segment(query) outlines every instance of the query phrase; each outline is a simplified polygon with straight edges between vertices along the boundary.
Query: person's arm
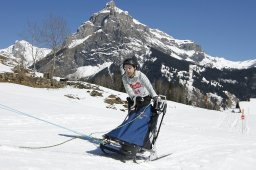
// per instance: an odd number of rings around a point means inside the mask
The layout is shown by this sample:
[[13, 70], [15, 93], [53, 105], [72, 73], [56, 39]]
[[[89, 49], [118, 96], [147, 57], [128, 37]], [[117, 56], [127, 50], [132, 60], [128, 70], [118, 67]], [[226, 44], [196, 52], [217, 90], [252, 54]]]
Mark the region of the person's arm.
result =
[[141, 72], [141, 78], [142, 82], [146, 88], [149, 92], [151, 97], [153, 98], [153, 97], [157, 96], [157, 95], [155, 91], [152, 86], [152, 85], [149, 80], [145, 74]]

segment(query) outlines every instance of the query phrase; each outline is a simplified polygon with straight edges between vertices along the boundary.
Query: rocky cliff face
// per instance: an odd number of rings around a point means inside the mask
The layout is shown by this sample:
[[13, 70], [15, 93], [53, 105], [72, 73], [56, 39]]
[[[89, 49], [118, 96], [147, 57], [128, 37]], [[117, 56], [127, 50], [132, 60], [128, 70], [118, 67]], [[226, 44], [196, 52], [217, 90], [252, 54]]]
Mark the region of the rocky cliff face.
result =
[[[189, 40], [178, 40], [167, 34], [156, 29], [152, 29], [138, 21], [129, 15], [129, 13], [118, 8], [113, 1], [110, 1], [103, 10], [93, 14], [88, 21], [84, 22], [77, 30], [77, 32], [68, 37], [57, 53], [56, 69], [55, 76], [67, 77], [76, 80], [80, 79], [89, 81], [110, 87], [119, 90], [123, 90], [120, 79], [120, 73], [119, 66], [125, 57], [136, 56], [140, 65], [142, 71], [147, 74], [157, 90], [170, 98], [175, 97], [175, 93], [180, 93], [180, 97], [175, 100], [188, 103], [192, 100], [196, 100], [197, 96], [201, 95], [200, 102], [207, 103], [207, 99], [212, 103], [216, 103], [215, 99], [219, 97], [218, 101], [225, 101], [234, 95], [240, 98], [244, 98], [250, 94], [256, 95], [255, 86], [255, 61], [250, 62], [250, 64], [245, 65], [245, 69], [233, 69], [244, 64], [238, 63], [227, 64], [233, 66], [232, 70], [226, 69], [227, 63], [232, 63], [224, 59], [211, 57], [203, 51], [199, 45]], [[52, 56], [48, 55], [47, 57], [37, 63], [37, 69], [42, 72], [49, 72], [52, 65]], [[248, 73], [245, 84], [240, 82], [245, 80], [242, 75]], [[236, 89], [241, 88], [245, 93], [240, 94]], [[159, 87], [160, 84], [164, 84], [164, 86]]]
[[[169, 55], [173, 54], [173, 57], [190, 61], [193, 61], [193, 56], [195, 60], [200, 60], [202, 58], [194, 56], [195, 50], [200, 57], [202, 51], [200, 46], [188, 40], [177, 40], [170, 36], [158, 30], [152, 29], [141, 23], [129, 15], [128, 12], [122, 10], [116, 7], [112, 0], [104, 9], [92, 15], [89, 20], [82, 24], [74, 34], [67, 38], [58, 54], [56, 75], [61, 76], [66, 76], [75, 72], [79, 66], [93, 66], [100, 65], [106, 62], [120, 63], [124, 58], [135, 55], [140, 56], [139, 59], [143, 65], [143, 56], [149, 53], [151, 47], [162, 51]], [[51, 57], [49, 57], [38, 63], [37, 68], [45, 73], [51, 64]]]

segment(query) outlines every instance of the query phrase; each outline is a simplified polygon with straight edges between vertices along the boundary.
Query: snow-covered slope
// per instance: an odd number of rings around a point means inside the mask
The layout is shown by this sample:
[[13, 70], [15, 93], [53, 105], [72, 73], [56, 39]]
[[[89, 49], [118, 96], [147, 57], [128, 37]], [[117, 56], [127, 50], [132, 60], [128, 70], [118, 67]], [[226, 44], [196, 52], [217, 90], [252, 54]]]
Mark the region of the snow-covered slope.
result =
[[208, 66], [213, 67], [219, 69], [227, 68], [236, 69], [246, 69], [252, 67], [256, 67], [256, 59], [251, 60], [239, 61], [231, 61], [226, 59], [222, 57], [213, 57], [207, 54], [205, 54], [205, 58], [200, 62], [200, 65], [204, 66]]
[[0, 73], [8, 72], [12, 72], [12, 67], [8, 66], [4, 64], [0, 63]]
[[[157, 142], [157, 147], [158, 155], [169, 153], [173, 153], [168, 157], [156, 161], [143, 163], [138, 165], [131, 162], [123, 163], [121, 161], [103, 156], [97, 145], [84, 140], [76, 139], [59, 146], [45, 149], [22, 149], [18, 146], [38, 147], [56, 144], [68, 139], [57, 134], [71, 134], [75, 132], [91, 135], [98, 137], [119, 125], [125, 117], [127, 113], [120, 110], [124, 106], [118, 105], [111, 108], [106, 108], [107, 104], [103, 101], [108, 95], [114, 94], [125, 100], [126, 94], [100, 87], [103, 93], [103, 97], [91, 97], [87, 91], [89, 89], [75, 89], [71, 87], [67, 87], [62, 89], [39, 89], [6, 83], [0, 83], [0, 154], [0, 170], [34, 169], [41, 170], [50, 169], [54, 170], [58, 169], [65, 170], [103, 169], [107, 170], [120, 169], [126, 170], [135, 169], [153, 170], [157, 169], [188, 170], [242, 170], [253, 170], [256, 165], [256, 115], [251, 113], [247, 114], [244, 123], [244, 133], [242, 133], [242, 122], [240, 118], [240, 113], [234, 113], [229, 110], [224, 112], [212, 111], [180, 104], [168, 101], [167, 113]], [[67, 95], [75, 97], [73, 99], [65, 96]]]
[[255, 108], [256, 104], [256, 99], [254, 98], [252, 99], [249, 100], [251, 101], [245, 101], [239, 102], [240, 109], [243, 110], [244, 110], [245, 113], [254, 114], [256, 114]]

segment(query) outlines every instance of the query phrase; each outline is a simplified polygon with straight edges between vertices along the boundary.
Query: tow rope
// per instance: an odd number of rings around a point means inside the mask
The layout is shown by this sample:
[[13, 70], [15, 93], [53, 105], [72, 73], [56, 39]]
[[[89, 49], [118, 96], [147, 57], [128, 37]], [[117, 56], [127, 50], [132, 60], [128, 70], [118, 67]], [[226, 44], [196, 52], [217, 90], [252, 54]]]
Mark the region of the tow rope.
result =
[[[51, 122], [47, 120], [42, 119], [27, 113], [17, 110], [5, 105], [1, 104], [0, 105], [0, 109], [2, 109], [15, 113], [32, 118], [37, 120], [54, 126], [74, 133], [80, 136], [73, 136], [73, 138], [70, 134], [71, 139], [69, 139], [57, 144], [46, 146], [34, 147], [22, 146], [18, 146], [18, 148], [29, 149], [44, 149], [59, 146], [66, 143], [71, 141], [75, 139], [80, 139], [87, 140], [93, 143], [100, 144], [100, 143], [104, 143], [104, 139], [98, 138], [92, 136], [93, 134], [102, 133], [106, 133], [110, 131], [100, 132], [96, 132], [92, 133], [89, 135], [84, 134], [74, 130], [58, 124]], [[141, 113], [132, 120], [126, 123], [115, 128], [116, 129], [123, 127], [133, 122], [138, 119], [139, 119], [146, 109], [146, 108], [150, 106], [150, 103]], [[66, 136], [64, 135], [63, 135], [61, 136]], [[66, 135], [67, 137], [69, 136], [67, 135]], [[126, 119], [128, 116], [127, 114], [127, 116]]]
[[[91, 141], [91, 140], [95, 142], [96, 141], [101, 142], [102, 140], [103, 139], [92, 137], [92, 135], [87, 135], [74, 130], [58, 124], [51, 122], [47, 120], [42, 119], [27, 113], [23, 112], [20, 111], [12, 108], [8, 106], [1, 104], [0, 105], [0, 109], [2, 109], [15, 113], [35, 119], [40, 121], [54, 126], [74, 133], [78, 135], [82, 136], [88, 140]], [[73, 138], [64, 141], [60, 143], [48, 146], [35, 147], [19, 146], [18, 146], [19, 148], [32, 149], [42, 149], [49, 148], [61, 145], [68, 142], [78, 138], [73, 137]]]

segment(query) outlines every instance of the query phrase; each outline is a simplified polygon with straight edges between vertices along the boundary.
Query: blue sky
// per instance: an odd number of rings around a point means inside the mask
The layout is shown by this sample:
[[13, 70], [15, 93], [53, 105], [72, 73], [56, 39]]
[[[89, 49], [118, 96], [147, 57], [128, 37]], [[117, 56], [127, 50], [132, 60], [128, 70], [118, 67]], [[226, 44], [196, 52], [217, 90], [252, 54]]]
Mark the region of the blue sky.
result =
[[[256, 0], [116, 0], [116, 5], [123, 10], [128, 11], [130, 15], [144, 24], [152, 28], [156, 28], [172, 36], [177, 39], [188, 39], [193, 41], [200, 45], [207, 54], [214, 56], [222, 57], [234, 61], [240, 61], [252, 59], [256, 59]], [[57, 16], [63, 17], [67, 22], [72, 33], [77, 31], [76, 30], [83, 22], [88, 20], [92, 14], [101, 10], [109, 0], [27, 0], [23, 1], [19, 0], [1, 0], [0, 21], [0, 49], [5, 48], [13, 44], [16, 40], [20, 40], [25, 31], [28, 21], [41, 21], [51, 14]]]

